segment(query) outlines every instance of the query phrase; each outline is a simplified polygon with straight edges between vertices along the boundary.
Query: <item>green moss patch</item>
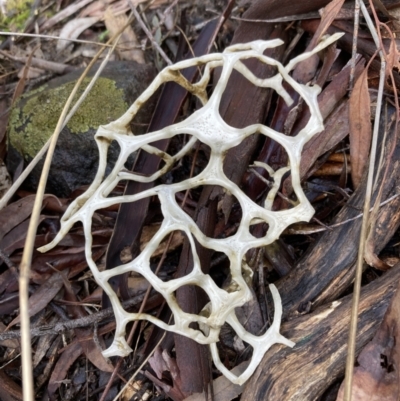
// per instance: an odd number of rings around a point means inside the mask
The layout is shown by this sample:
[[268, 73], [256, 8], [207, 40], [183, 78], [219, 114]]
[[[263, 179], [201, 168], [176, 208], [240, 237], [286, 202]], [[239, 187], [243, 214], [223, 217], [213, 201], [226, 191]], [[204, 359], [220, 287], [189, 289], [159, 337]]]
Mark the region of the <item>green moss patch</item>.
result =
[[[28, 93], [21, 101], [22, 106], [14, 108], [10, 116], [9, 129], [9, 142], [15, 148], [26, 158], [35, 156], [53, 133], [65, 103], [76, 82], [71, 82], [55, 88], [40, 91], [32, 95]], [[93, 128], [106, 124], [118, 118], [127, 110], [128, 106], [124, 100], [124, 91], [117, 88], [113, 80], [105, 78], [99, 78], [87, 97], [67, 125], [70, 132], [75, 134], [84, 133]], [[90, 81], [87, 77], [74, 99], [76, 101]]]

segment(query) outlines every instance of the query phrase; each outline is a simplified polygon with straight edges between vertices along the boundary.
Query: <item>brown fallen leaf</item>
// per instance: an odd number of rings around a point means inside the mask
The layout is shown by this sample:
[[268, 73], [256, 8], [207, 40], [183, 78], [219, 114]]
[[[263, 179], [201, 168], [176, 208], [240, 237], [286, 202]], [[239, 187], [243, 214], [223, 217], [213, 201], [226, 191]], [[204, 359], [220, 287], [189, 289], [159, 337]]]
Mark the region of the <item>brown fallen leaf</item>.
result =
[[319, 42], [321, 38], [326, 32], [339, 13], [344, 3], [344, 0], [332, 0], [323, 10], [321, 13], [321, 21], [319, 26], [313, 38], [308, 47], [309, 49], [314, 47]]
[[[23, 248], [26, 240], [26, 237], [29, 224], [29, 220], [27, 219], [21, 223], [16, 226], [6, 234], [0, 242], [0, 249], [7, 255], [11, 255], [15, 250]], [[42, 214], [39, 219], [39, 224], [47, 218]], [[35, 242], [36, 245], [36, 239]]]
[[16, 383], [7, 375], [3, 369], [0, 369], [0, 399], [3, 401], [8, 401], [23, 400], [22, 393], [22, 388]]
[[[45, 258], [40, 255], [34, 258], [32, 264], [31, 281], [37, 284], [41, 285], [45, 283], [50, 277], [53, 273], [53, 268], [59, 271], [63, 271], [71, 266], [75, 267], [76, 264], [82, 262], [84, 259], [84, 252], [74, 253], [74, 249], [71, 249], [71, 254], [56, 253], [49, 255]], [[20, 263], [20, 258], [18, 258], [16, 264]], [[15, 256], [10, 259], [14, 261]], [[48, 266], [51, 265], [52, 267]]]
[[56, 400], [56, 392], [61, 384], [63, 380], [67, 375], [68, 370], [75, 361], [83, 352], [81, 345], [77, 341], [71, 345], [72, 346], [67, 347], [61, 355], [55, 366], [50, 378], [48, 388], [48, 395], [51, 401]]
[[76, 2], [75, 2], [64, 8], [59, 12], [55, 15], [50, 18], [46, 21], [44, 21], [42, 25], [40, 27], [41, 32], [43, 32], [49, 29], [58, 23], [67, 18], [82, 8], [86, 5], [92, 2], [94, 0], [81, 0]]
[[0, 294], [1, 294], [6, 291], [7, 293], [11, 293], [15, 291], [18, 291], [18, 278], [16, 273], [15, 275], [15, 271], [11, 271], [14, 269], [7, 269], [5, 272], [0, 275]]
[[[0, 242], [5, 235], [18, 225], [29, 217], [32, 211], [33, 205], [35, 199], [35, 195], [29, 195], [22, 198], [17, 201], [10, 204], [0, 211]], [[53, 195], [45, 195], [43, 202], [43, 208], [45, 208], [49, 202], [52, 206], [52, 209], [58, 205], [58, 211], [64, 210], [63, 205], [60, 200]]]
[[27, 218], [28, 218], [31, 213], [35, 197], [36, 196], [32, 195], [21, 199], [9, 205], [0, 211], [0, 240], [12, 229]]
[[368, 70], [366, 67], [356, 82], [350, 97], [349, 104], [350, 139], [350, 157], [352, 168], [351, 175], [354, 187], [357, 188], [360, 183], [363, 172], [367, 164], [371, 141], [372, 133], [371, 125], [370, 98], [368, 88]]
[[42, 373], [37, 376], [35, 381], [36, 389], [41, 388], [44, 383], [49, 382], [50, 376], [52, 373], [54, 366], [57, 361], [58, 355], [58, 351], [61, 345], [62, 341], [61, 336], [56, 335], [55, 340], [48, 343], [48, 349], [46, 355], [46, 359], [47, 359], [45, 367]]
[[[149, 359], [149, 363], [156, 373], [157, 377], [153, 376], [151, 372], [145, 370], [145, 375], [151, 380], [165, 392], [167, 396], [175, 401], [182, 401], [185, 397], [182, 391], [182, 383], [180, 371], [178, 367], [177, 362], [173, 357], [172, 359], [166, 350], [162, 351], [161, 347], [158, 347], [154, 355]], [[172, 380], [172, 386], [168, 384], [161, 380], [163, 377], [163, 372], [169, 372], [170, 376]]]
[[311, 139], [306, 145], [303, 150], [300, 166], [302, 180], [308, 176], [311, 169], [317, 158], [330, 150], [348, 135], [349, 131], [349, 110], [347, 101], [343, 101], [332, 113], [325, 122], [325, 130]]
[[[310, 51], [316, 46], [328, 29], [332, 22], [338, 14], [345, 0], [333, 0], [327, 4], [321, 13], [321, 20], [319, 24], [318, 28], [313, 36], [306, 49], [306, 51]], [[293, 76], [298, 82], [305, 83], [313, 79], [315, 75], [316, 70], [319, 63], [319, 55], [315, 55], [303, 61], [296, 66], [293, 72]]]
[[[48, 334], [40, 337], [36, 347], [32, 363], [34, 368], [38, 366], [49, 350], [49, 347], [53, 342], [57, 336], [56, 334]], [[57, 322], [58, 318], [57, 316], [56, 318], [51, 320], [48, 324], [53, 324]]]
[[29, 80], [28, 74], [30, 70], [31, 64], [32, 59], [34, 55], [40, 47], [40, 45], [37, 45], [30, 53], [29, 55], [26, 63], [18, 73], [18, 77], [20, 78], [14, 91], [13, 97], [11, 102], [14, 104], [17, 98], [21, 96], [23, 94], [25, 87], [25, 83], [28, 78]]
[[[362, 351], [358, 358], [358, 365], [354, 372], [352, 390], [352, 401], [398, 401], [400, 396], [400, 383], [399, 379], [400, 359], [400, 283], [392, 299], [378, 331], [373, 339]], [[337, 401], [343, 401], [343, 382], [338, 394]]]
[[0, 301], [0, 315], [4, 315], [12, 313], [17, 309], [18, 309], [19, 303], [19, 296], [18, 292], [10, 292], [12, 293], [7, 293], [2, 295]]
[[[40, 311], [44, 309], [60, 290], [62, 288], [63, 282], [61, 276], [58, 272], [54, 272], [52, 276], [46, 281], [30, 296], [29, 301], [29, 316], [33, 316]], [[20, 314], [8, 325], [7, 330], [11, 327], [20, 322]]]

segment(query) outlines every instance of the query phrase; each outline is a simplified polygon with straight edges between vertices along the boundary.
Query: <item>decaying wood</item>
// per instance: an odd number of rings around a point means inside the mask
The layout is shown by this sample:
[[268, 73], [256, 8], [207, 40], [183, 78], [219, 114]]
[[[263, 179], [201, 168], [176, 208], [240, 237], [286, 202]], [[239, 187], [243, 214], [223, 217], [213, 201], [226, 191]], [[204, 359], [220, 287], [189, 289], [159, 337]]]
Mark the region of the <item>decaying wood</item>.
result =
[[[290, 317], [335, 299], [350, 285], [353, 279], [358, 243], [361, 226], [361, 219], [345, 222], [360, 213], [365, 195], [366, 178], [364, 175], [363, 181], [336, 217], [333, 223], [345, 223], [323, 234], [303, 259], [291, 272], [277, 283], [282, 299], [284, 316]], [[393, 157], [389, 159], [385, 153], [383, 164], [378, 174], [377, 185], [375, 185], [373, 199], [375, 199], [380, 185], [383, 185], [383, 201], [394, 195], [400, 193], [400, 146], [397, 142]], [[398, 197], [380, 209], [377, 226], [382, 228], [375, 230], [375, 253], [381, 251], [397, 229], [400, 223], [400, 216], [398, 212], [400, 201]], [[394, 124], [389, 124], [394, 115], [392, 109], [388, 116], [389, 122], [382, 122], [381, 133], [385, 130], [385, 123], [391, 125], [388, 135], [387, 143], [380, 146], [385, 146], [386, 152], [390, 149], [392, 141], [396, 141], [396, 134], [394, 130]], [[385, 182], [381, 180], [388, 162], [391, 173], [391, 178]]]
[[[275, 401], [313, 401], [319, 399], [328, 386], [344, 374], [352, 295], [317, 309], [311, 314], [299, 317], [283, 324], [281, 330], [282, 334], [296, 343], [293, 349], [275, 345], [268, 351], [259, 367], [247, 384], [241, 399], [243, 401], [260, 401], [264, 400]], [[357, 335], [357, 353], [373, 338], [400, 280], [400, 262], [388, 272], [362, 289], [359, 313], [359, 329]]]

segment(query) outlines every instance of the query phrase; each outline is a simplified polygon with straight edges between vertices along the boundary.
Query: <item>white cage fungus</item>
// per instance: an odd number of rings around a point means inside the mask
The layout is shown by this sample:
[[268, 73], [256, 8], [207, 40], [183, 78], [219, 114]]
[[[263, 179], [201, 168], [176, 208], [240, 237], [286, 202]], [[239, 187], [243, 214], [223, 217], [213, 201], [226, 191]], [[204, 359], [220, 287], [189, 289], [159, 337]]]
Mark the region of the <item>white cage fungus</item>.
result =
[[[281, 302], [276, 286], [270, 285], [275, 308], [273, 324], [263, 335], [256, 336], [246, 331], [235, 316], [235, 309], [242, 306], [252, 298], [251, 292], [242, 275], [242, 271], [246, 252], [252, 248], [265, 246], [276, 240], [284, 229], [292, 223], [309, 220], [315, 212], [300, 187], [299, 164], [303, 145], [314, 135], [323, 130], [323, 121], [318, 107], [317, 96], [320, 92], [320, 87], [299, 84], [288, 75], [295, 65], [336, 41], [341, 35], [337, 34], [323, 39], [313, 51], [299, 56], [289, 62], [287, 66], [262, 54], [265, 50], [282, 44], [282, 40], [258, 41], [230, 46], [222, 53], [217, 53], [179, 62], [162, 70], [150, 86], [133, 104], [121, 118], [104, 126], [100, 126], [95, 137], [100, 151], [100, 163], [97, 175], [88, 190], [71, 204], [61, 220], [61, 230], [53, 241], [39, 250], [44, 252], [54, 247], [77, 221], [82, 222], [86, 239], [85, 250], [87, 261], [95, 279], [110, 298], [116, 318], [116, 333], [112, 345], [102, 353], [106, 356], [125, 356], [132, 351], [125, 339], [125, 330], [127, 323], [133, 320], [145, 319], [166, 330], [186, 336], [202, 344], [209, 344], [213, 360], [217, 368], [232, 382], [242, 384], [251, 376], [266, 352], [275, 342], [291, 346], [295, 345], [279, 333], [282, 310]], [[159, 198], [164, 219], [159, 230], [135, 259], [110, 270], [100, 271], [93, 260], [91, 252], [92, 242], [91, 225], [94, 212], [120, 203], [131, 202], [155, 195]], [[225, 123], [219, 113], [220, 100], [234, 68], [256, 86], [274, 89], [289, 106], [293, 101], [282, 85], [283, 81], [297, 91], [309, 108], [311, 116], [306, 126], [294, 137], [289, 137], [261, 124], [254, 124], [240, 129], [234, 128]], [[258, 205], [248, 198], [223, 172], [223, 162], [226, 152], [252, 134], [261, 134], [274, 140], [286, 150], [288, 157], [288, 166], [275, 172], [268, 165], [259, 164], [269, 171], [274, 183], [263, 206]], [[218, 185], [236, 197], [242, 208], [242, 219], [236, 233], [229, 238], [215, 239], [205, 236], [190, 216], [183, 211], [176, 201], [175, 194], [202, 185]], [[161, 85], [169, 81], [175, 81], [194, 95], [201, 101], [202, 107], [184, 120], [161, 130], [138, 136], [131, 133], [130, 123], [140, 108]], [[109, 278], [128, 272], [137, 272], [144, 276], [165, 299], [173, 314], [173, 324], [168, 324], [149, 314], [129, 313], [123, 309], [117, 296], [108, 282]], [[190, 241], [194, 262], [193, 271], [186, 276], [164, 282], [150, 270], [150, 257], [167, 234], [176, 230], [182, 230]], [[113, 197], [108, 197], [120, 180], [130, 180], [145, 182], [154, 182], [192, 149], [197, 140], [210, 146], [211, 152], [207, 166], [200, 174], [178, 183], [157, 185], [140, 193]], [[219, 357], [217, 346], [221, 326], [226, 322], [234, 329], [238, 337], [253, 347], [253, 356], [247, 369], [238, 377], [226, 369]], [[202, 272], [195, 245], [194, 238], [204, 247], [223, 253], [229, 258], [231, 276], [236, 286], [236, 291], [228, 292], [218, 287], [209, 275]], [[209, 316], [184, 313], [177, 303], [174, 292], [183, 285], [195, 285], [201, 287], [208, 295], [211, 306]], [[166, 164], [150, 177], [127, 171], [124, 166], [128, 156], [139, 149], [160, 156]], [[289, 169], [293, 187], [298, 200], [297, 205], [288, 210], [272, 211], [272, 204], [278, 190], [282, 176]], [[188, 134], [192, 137], [181, 150], [173, 156], [154, 147], [149, 144], [167, 138], [171, 138], [179, 134]], [[240, 60], [256, 58], [261, 62], [275, 67], [278, 73], [270, 79], [258, 79]], [[105, 178], [107, 151], [111, 141], [117, 141], [121, 149], [119, 157], [111, 173]], [[193, 85], [184, 78], [180, 70], [194, 66], [204, 66], [204, 71], [199, 81]], [[210, 80], [211, 72], [215, 67], [222, 67], [220, 77], [209, 99], [206, 90]], [[265, 236], [261, 238], [252, 237], [249, 225], [266, 222], [269, 228]], [[188, 327], [193, 321], [206, 328], [204, 332]]]

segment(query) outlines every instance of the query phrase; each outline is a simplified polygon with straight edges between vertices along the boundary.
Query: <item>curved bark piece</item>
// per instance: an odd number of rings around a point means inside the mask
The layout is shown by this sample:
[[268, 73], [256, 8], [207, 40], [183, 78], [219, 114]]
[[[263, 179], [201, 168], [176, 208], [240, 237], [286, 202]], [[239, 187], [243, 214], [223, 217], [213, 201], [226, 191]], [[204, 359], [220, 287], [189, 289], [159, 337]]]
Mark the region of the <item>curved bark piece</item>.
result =
[[[311, 401], [319, 399], [328, 386], [344, 374], [346, 356], [352, 294], [340, 300], [319, 308], [314, 313], [289, 321], [282, 325], [281, 333], [296, 343], [295, 347], [291, 349], [275, 345], [268, 351], [255, 373], [246, 386], [240, 401], [261, 401], [265, 400], [274, 401]], [[400, 279], [400, 262], [392, 270], [362, 289], [359, 311], [359, 321], [357, 337], [357, 354], [372, 339], [382, 320]]]

